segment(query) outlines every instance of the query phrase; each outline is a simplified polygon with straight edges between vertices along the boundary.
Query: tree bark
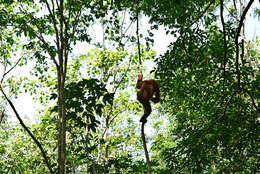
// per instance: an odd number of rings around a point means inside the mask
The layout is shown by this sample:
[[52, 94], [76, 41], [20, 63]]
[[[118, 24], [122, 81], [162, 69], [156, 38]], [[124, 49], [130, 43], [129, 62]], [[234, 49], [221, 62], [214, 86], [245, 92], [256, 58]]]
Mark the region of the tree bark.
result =
[[58, 107], [59, 121], [58, 123], [59, 127], [58, 148], [58, 164], [59, 174], [65, 174], [66, 172], [66, 109], [64, 91], [66, 75], [68, 54], [67, 56], [66, 51], [66, 44], [67, 40], [64, 34], [68, 31], [63, 31], [67, 29], [68, 28], [64, 27], [65, 23], [64, 12], [64, 0], [60, 0], [59, 9], [60, 16], [59, 20], [60, 28], [59, 36], [60, 46], [58, 50], [58, 54], [59, 66], [57, 67], [58, 79]]
[[58, 123], [59, 127], [58, 146], [58, 164], [59, 172], [60, 174], [64, 174], [66, 172], [65, 168], [66, 160], [66, 116], [65, 101], [64, 92], [65, 78], [65, 74], [62, 73], [62, 71], [58, 71], [58, 107], [59, 121]]

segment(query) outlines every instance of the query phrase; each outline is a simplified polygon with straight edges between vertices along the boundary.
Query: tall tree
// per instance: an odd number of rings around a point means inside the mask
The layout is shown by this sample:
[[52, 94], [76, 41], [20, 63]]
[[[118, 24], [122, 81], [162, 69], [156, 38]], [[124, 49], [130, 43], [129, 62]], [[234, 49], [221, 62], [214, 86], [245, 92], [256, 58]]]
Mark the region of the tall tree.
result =
[[[67, 66], [69, 55], [72, 50], [71, 45], [76, 43], [78, 41], [90, 41], [89, 36], [87, 33], [87, 29], [94, 18], [99, 16], [104, 13], [106, 7], [98, 1], [82, 1], [74, 0], [70, 1], [64, 0], [57, 1], [51, 0], [43, 0], [35, 2], [31, 0], [23, 1], [18, 0], [16, 1], [4, 1], [7, 10], [12, 7], [13, 11], [6, 23], [14, 28], [18, 36], [24, 36], [29, 38], [29, 40], [24, 47], [32, 51], [37, 59], [37, 70], [41, 73], [45, 70], [39, 66], [42, 64], [49, 63], [51, 59], [57, 70], [58, 111], [59, 117], [58, 126], [59, 124], [58, 149], [58, 169], [61, 174], [65, 173], [66, 155], [66, 109], [64, 93], [64, 88], [66, 80]], [[7, 11], [1, 8], [2, 12]]]
[[[166, 53], [157, 59], [157, 77], [160, 78], [161, 90], [165, 97], [165, 105], [169, 114], [169, 133], [173, 136], [163, 135], [170, 141], [160, 144], [164, 149], [161, 153], [168, 166], [164, 171], [174, 173], [182, 172], [187, 173], [201, 173], [207, 171], [228, 173], [249, 171], [255, 173], [259, 164], [257, 160], [259, 151], [259, 140], [255, 137], [260, 131], [257, 116], [259, 112], [259, 90], [256, 86], [260, 84], [259, 77], [259, 69], [255, 68], [250, 62], [259, 67], [259, 53], [255, 54], [251, 49], [245, 49], [252, 46], [244, 38], [245, 20], [255, 0], [245, 1], [234, 1], [230, 3], [226, 1], [205, 0], [197, 1], [174, 1], [170, 3], [163, 1], [159, 4], [154, 1], [144, 1], [143, 5], [144, 13], [151, 15], [151, 22], [165, 24], [168, 28], [166, 33], [177, 39], [170, 44]], [[164, 139], [158, 138], [156, 145]], [[158, 147], [152, 147], [160, 151]], [[175, 142], [170, 144], [171, 140]]]

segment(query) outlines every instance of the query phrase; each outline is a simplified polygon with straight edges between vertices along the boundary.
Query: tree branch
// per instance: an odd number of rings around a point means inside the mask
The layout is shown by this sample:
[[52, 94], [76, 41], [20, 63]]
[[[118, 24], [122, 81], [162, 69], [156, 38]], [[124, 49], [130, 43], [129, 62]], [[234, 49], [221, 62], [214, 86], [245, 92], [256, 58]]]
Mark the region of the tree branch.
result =
[[11, 107], [15, 114], [21, 125], [24, 129], [30, 136], [36, 144], [40, 150], [44, 159], [44, 161], [46, 164], [51, 174], [55, 174], [54, 173], [50, 164], [47, 156], [46, 153], [43, 148], [39, 141], [36, 139], [32, 133], [27, 127], [24, 123], [17, 111], [15, 107], [11, 101], [7, 96], [5, 93], [3, 88], [1, 84], [0, 85], [0, 89], [5, 98]]
[[209, 123], [209, 125], [206, 130], [206, 133], [208, 133], [210, 129], [211, 129], [214, 124], [215, 124], [222, 118], [226, 115], [226, 111], [229, 104], [232, 99], [236, 93], [236, 91], [234, 92], [233, 93], [226, 103], [225, 106], [223, 113], [221, 116], [213, 120]]
[[[127, 73], [130, 68], [131, 63], [131, 59], [130, 58], [129, 63], [127, 69], [122, 76], [121, 80], [119, 82], [114, 88], [113, 93], [115, 94], [122, 82], [126, 76]], [[115, 118], [121, 113], [119, 113], [115, 115], [114, 116], [110, 121], [108, 125], [110, 126]], [[112, 114], [113, 105], [111, 105], [109, 113], [109, 115], [113, 115]], [[114, 84], [115, 82], [115, 76], [114, 78]], [[105, 132], [104, 132], [102, 137], [103, 137]], [[116, 74], [117, 74], [117, 72], [113, 73]]]
[[140, 70], [140, 74], [142, 74], [142, 67], [141, 52], [140, 46], [139, 31], [139, 13], [138, 4], [137, 6], [136, 21], [136, 25], [137, 23], [136, 28], [136, 35], [137, 39], [138, 53], [139, 62]]
[[[69, 16], [67, 23], [65, 20], [65, 28], [66, 34], [65, 32], [65, 37], [66, 43], [69, 44], [65, 46], [65, 67], [67, 67], [68, 57], [69, 51], [69, 47], [71, 44], [72, 38], [74, 37], [76, 30], [76, 29], [78, 25], [79, 19], [81, 15], [81, 12], [82, 8], [80, 8], [76, 16], [75, 23], [72, 30], [72, 33], [70, 34], [67, 33], [68, 29], [68, 25], [70, 18]], [[64, 69], [64, 74], [66, 74], [67, 68]]]
[[57, 27], [57, 24], [55, 16], [55, 11], [54, 4], [53, 0], [51, 1], [52, 3], [52, 7], [53, 5], [52, 11], [49, 4], [47, 0], [45, 0], [45, 2], [47, 6], [49, 12], [53, 21], [53, 26], [55, 30], [56, 38], [56, 42], [57, 50], [61, 49], [60, 48], [60, 44], [59, 39], [60, 41], [59, 34]]
[[246, 90], [248, 89], [243, 89], [250, 97], [252, 101], [252, 104], [257, 111], [258, 109], [258, 107], [256, 103], [255, 104], [255, 100], [253, 96], [250, 92], [251, 91]]
[[[29, 32], [30, 32], [37, 38], [41, 41], [46, 48], [46, 50], [50, 56], [51, 60], [53, 60], [54, 64], [57, 66], [55, 67], [59, 67], [59, 66], [56, 60], [55, 61], [55, 57], [53, 57], [49, 48], [49, 45], [45, 40], [41, 33], [39, 33], [39, 36], [36, 32], [32, 27], [26, 24], [26, 28], [21, 27], [20, 25], [12, 24], [14, 27], [24, 30], [29, 30]], [[31, 19], [35, 19], [35, 17], [29, 13], [26, 12], [28, 11], [22, 10], [22, 12], [23, 14]], [[37, 24], [36, 22], [35, 26], [39, 29], [41, 28], [37, 25]]]
[[59, 35], [60, 41], [60, 49], [58, 50], [59, 54], [58, 52], [59, 65], [60, 65], [59, 69], [60, 73], [64, 74], [65, 76], [64, 72], [66, 68], [65, 66], [64, 68], [64, 47], [65, 49], [64, 44], [65, 46], [64, 40], [65, 42], [64, 37], [64, 0], [60, 0], [60, 5], [58, 9], [58, 10], [60, 17], [59, 16], [60, 31]]
[[[22, 59], [24, 57], [20, 57], [17, 62], [16, 62], [14, 66], [13, 66], [7, 71], [3, 74], [1, 81], [1, 83], [3, 83], [4, 77], [17, 66]], [[5, 69], [6, 71], [6, 68]]]
[[1, 112], [0, 117], [0, 124], [1, 124], [5, 115], [5, 110], [4, 108]]
[[202, 17], [203, 17], [206, 12], [215, 1], [216, 0], [212, 0], [200, 15], [187, 27], [186, 28], [184, 31], [184, 32], [188, 29]]
[[148, 152], [145, 138], [144, 129], [145, 122], [142, 122], [141, 129], [141, 137], [142, 135], [143, 146], [145, 154], [147, 165], [148, 169], [147, 174], [152, 174], [152, 170], [150, 161]]
[[241, 77], [239, 67], [239, 46], [238, 39], [240, 35], [241, 29], [243, 25], [245, 17], [249, 9], [254, 1], [255, 0], [250, 0], [242, 14], [240, 19], [239, 26], [238, 26], [235, 38], [236, 54], [236, 60], [235, 58], [236, 62], [235, 63], [237, 76], [238, 84], [238, 89], [240, 89], [240, 85]]
[[223, 71], [223, 76], [224, 80], [223, 83], [223, 92], [224, 90], [225, 82], [226, 70], [227, 54], [227, 46], [226, 35], [226, 31], [224, 18], [223, 13], [224, 9], [224, 5], [223, 0], [221, 0], [220, 3], [220, 12], [221, 20], [223, 31], [224, 47], [224, 56]]

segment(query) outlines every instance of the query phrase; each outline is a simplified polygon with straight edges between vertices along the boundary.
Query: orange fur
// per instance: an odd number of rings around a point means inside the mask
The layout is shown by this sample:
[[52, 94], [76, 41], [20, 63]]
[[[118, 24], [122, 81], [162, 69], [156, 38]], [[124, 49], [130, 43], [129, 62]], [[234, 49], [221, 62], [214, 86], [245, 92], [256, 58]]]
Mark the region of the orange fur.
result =
[[[153, 79], [147, 80], [142, 81], [142, 74], [139, 74], [136, 86], [137, 89], [141, 89], [137, 92], [137, 98], [139, 102], [143, 105], [144, 110], [144, 114], [140, 120], [140, 122], [147, 122], [147, 118], [150, 114], [152, 110], [151, 108], [150, 101], [150, 100], [154, 102], [154, 103], [158, 103], [160, 100], [160, 91], [158, 83], [154, 80]], [[155, 93], [155, 97], [153, 97], [154, 95]]]

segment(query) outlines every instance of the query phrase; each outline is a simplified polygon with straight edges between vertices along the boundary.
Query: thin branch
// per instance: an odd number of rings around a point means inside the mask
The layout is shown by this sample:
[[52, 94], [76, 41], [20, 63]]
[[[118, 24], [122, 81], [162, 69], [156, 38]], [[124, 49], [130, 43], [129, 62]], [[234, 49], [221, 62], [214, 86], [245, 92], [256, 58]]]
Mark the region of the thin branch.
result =
[[60, 42], [60, 49], [58, 50], [59, 54], [58, 52], [58, 58], [60, 66], [59, 68], [59, 72], [65, 75], [64, 72], [64, 68], [66, 69], [66, 67], [64, 67], [64, 59], [63, 55], [64, 57], [64, 52], [63, 52], [65, 47], [64, 46], [65, 42], [64, 44], [64, 22], [65, 24], [64, 19], [64, 0], [60, 0], [60, 5], [58, 9], [58, 12], [60, 16], [59, 18], [60, 30], [59, 34]]
[[130, 58], [127, 70], [125, 71], [121, 79], [118, 84], [115, 88], [113, 92], [116, 93], [117, 90], [126, 76], [130, 68], [131, 63], [131, 59]]
[[208, 133], [210, 129], [211, 129], [214, 124], [215, 124], [222, 118], [226, 115], [226, 111], [230, 102], [236, 93], [236, 91], [234, 92], [233, 93], [226, 103], [225, 106], [224, 110], [222, 115], [216, 119], [212, 120], [207, 129], [206, 128], [206, 133]]
[[141, 133], [143, 144], [143, 146], [145, 154], [147, 165], [148, 169], [147, 174], [152, 174], [151, 161], [150, 163], [149, 154], [147, 148], [145, 136], [144, 132], [144, 128], [145, 122], [142, 122], [141, 129]]
[[11, 107], [15, 114], [21, 125], [24, 129], [30, 136], [36, 144], [40, 150], [44, 159], [44, 161], [46, 164], [51, 174], [55, 174], [54, 173], [50, 164], [47, 156], [46, 153], [43, 148], [39, 141], [38, 141], [32, 133], [27, 127], [24, 123], [17, 111], [15, 107], [11, 101], [7, 96], [4, 91], [4, 88], [3, 90], [1, 83], [0, 85], [0, 89], [5, 98]]
[[70, 45], [72, 41], [73, 36], [74, 37], [78, 24], [80, 16], [81, 16], [82, 8], [80, 8], [76, 16], [75, 23], [73, 26], [73, 28], [71, 34], [70, 34], [68, 42], [69, 44]]
[[[1, 81], [1, 83], [3, 83], [4, 77], [16, 67], [22, 59], [24, 57], [19, 58], [18, 60], [13, 67], [12, 67], [7, 71], [3, 74]], [[5, 69], [6, 69], [6, 68], [5, 67]]]
[[60, 44], [59, 39], [60, 41], [58, 29], [57, 27], [57, 24], [55, 16], [55, 9], [53, 0], [51, 1], [52, 3], [52, 7], [53, 5], [52, 11], [49, 4], [47, 0], [45, 0], [45, 2], [47, 6], [49, 12], [52, 18], [53, 22], [53, 26], [55, 30], [56, 38], [56, 42], [57, 50], [61, 49], [60, 48]]
[[235, 13], [237, 20], [238, 23], [239, 21], [238, 16], [237, 12], [238, 12], [236, 4], [236, 0], [233, 0], [233, 3], [235, 11], [236, 15]]
[[[113, 121], [120, 113], [120, 112], [116, 114], [115, 114], [113, 118], [110, 120], [109, 125], [110, 126]], [[125, 109], [127, 109], [126, 107]]]
[[[79, 19], [81, 15], [81, 12], [82, 8], [80, 8], [76, 16], [76, 18], [75, 23], [73, 27], [72, 32], [70, 35], [66, 34], [66, 38], [65, 38], [67, 42], [68, 45], [66, 46], [65, 53], [65, 67], [67, 67], [68, 58], [69, 48], [68, 48], [71, 44], [73, 36], [74, 37], [76, 30], [76, 29], [78, 26]], [[68, 29], [68, 25], [65, 21], [65, 30], [67, 34]], [[67, 68], [64, 68], [64, 74], [66, 74]], [[69, 18], [68, 20], [70, 20]]]
[[[127, 70], [124, 72], [123, 76], [117, 85], [114, 89], [113, 93], [115, 94], [122, 82], [126, 76], [126, 73], [127, 75], [129, 68], [130, 70], [131, 60], [130, 58]], [[117, 114], [110, 120], [109, 125], [110, 126], [115, 118], [119, 115], [119, 113]], [[108, 114], [112, 114], [113, 105], [111, 105], [110, 109], [110, 113]]]
[[206, 12], [211, 6], [215, 1], [216, 0], [212, 0], [200, 15], [187, 27], [186, 28], [184, 31], [184, 32], [188, 29], [202, 17], [203, 17]]
[[123, 15], [122, 24], [120, 28], [121, 35], [121, 39], [123, 35], [123, 26], [125, 22], [126, 12], [126, 10], [124, 10]]
[[257, 111], [258, 109], [258, 107], [253, 96], [250, 92], [251, 91], [246, 90], [248, 89], [243, 89], [250, 97], [252, 101], [252, 104]]
[[141, 52], [140, 46], [139, 31], [139, 17], [138, 8], [137, 11], [137, 15], [136, 13], [137, 22], [136, 20], [137, 25], [136, 28], [137, 26], [136, 31], [137, 40], [138, 52], [139, 64], [140, 68], [140, 72], [142, 75], [142, 67]]
[[60, 6], [58, 2], [58, 0], [56, 0], [56, 4], [59, 10]]
[[1, 124], [4, 118], [5, 114], [5, 110], [4, 108], [1, 112], [0, 119], [0, 124]]
[[41, 35], [37, 35], [34, 30], [30, 27], [28, 26], [30, 28], [31, 32], [33, 32], [36, 37], [43, 43], [46, 48], [48, 53], [49, 53], [51, 59], [54, 63], [56, 67], [59, 67], [59, 65], [55, 58], [56, 57], [53, 57], [51, 52], [49, 48], [49, 44], [45, 41], [44, 37], [40, 34]]
[[229, 8], [224, 4], [225, 9], [227, 10], [232, 17], [236, 19], [236, 22], [240, 22], [239, 21], [238, 17], [235, 11], [235, 15], [231, 12]]
[[240, 19], [239, 26], [238, 26], [235, 38], [236, 54], [236, 61], [235, 63], [237, 76], [238, 84], [238, 89], [240, 89], [240, 85], [241, 77], [239, 67], [239, 49], [238, 38], [239, 38], [242, 26], [243, 26], [244, 20], [248, 11], [252, 4], [253, 4], [254, 0], [250, 0], [242, 14]]
[[[133, 23], [133, 19], [128, 26], [123, 34], [123, 37], [125, 35]], [[121, 45], [124, 45], [130, 40], [129, 37], [128, 37], [124, 43]]]
[[[127, 69], [122, 76], [123, 76], [119, 82], [116, 87], [114, 87], [113, 93], [115, 94], [122, 82], [126, 76], [128, 72], [128, 71], [130, 68], [131, 63], [131, 59], [129, 59], [129, 63]], [[115, 118], [121, 113], [119, 113], [115, 115], [114, 116], [109, 122], [108, 125], [105, 126], [111, 127], [110, 126]], [[110, 108], [108, 116], [111, 115], [112, 115], [113, 105], [113, 103], [110, 107]], [[102, 135], [102, 137], [104, 137], [106, 130], [106, 128]], [[114, 83], [115, 81], [115, 76], [114, 78]], [[113, 73], [116, 74], [117, 74], [117, 72]]]
[[224, 57], [223, 72], [223, 79], [224, 77], [223, 86], [223, 92], [224, 90], [225, 82], [226, 74], [226, 70], [227, 54], [227, 46], [226, 35], [226, 31], [224, 18], [223, 13], [224, 9], [223, 0], [221, 0], [220, 3], [220, 12], [221, 20], [223, 31], [224, 48]]
[[[53, 61], [56, 66], [56, 67], [60, 67], [59, 66], [56, 60], [55, 61], [55, 57], [53, 57], [49, 48], [49, 44], [47, 43], [42, 35], [42, 33], [39, 33], [39, 36], [36, 32], [31, 26], [27, 25], [26, 26], [27, 27], [26, 29], [30, 31], [33, 35], [41, 41], [46, 48], [47, 51], [50, 56], [51, 60], [53, 60]], [[31, 19], [35, 18], [34, 17], [34, 16], [29, 13], [28, 13], [24, 10], [22, 10], [23, 14], [25, 15]], [[12, 24], [12, 26], [16, 27], [17, 28], [21, 28], [19, 29], [25, 30], [25, 28], [24, 28], [19, 25]], [[37, 25], [37, 24], [36, 22], [35, 26], [39, 29], [41, 28]]]
[[131, 21], [126, 29], [123, 34], [124, 36], [130, 28], [133, 23], [133, 20], [131, 20]]

